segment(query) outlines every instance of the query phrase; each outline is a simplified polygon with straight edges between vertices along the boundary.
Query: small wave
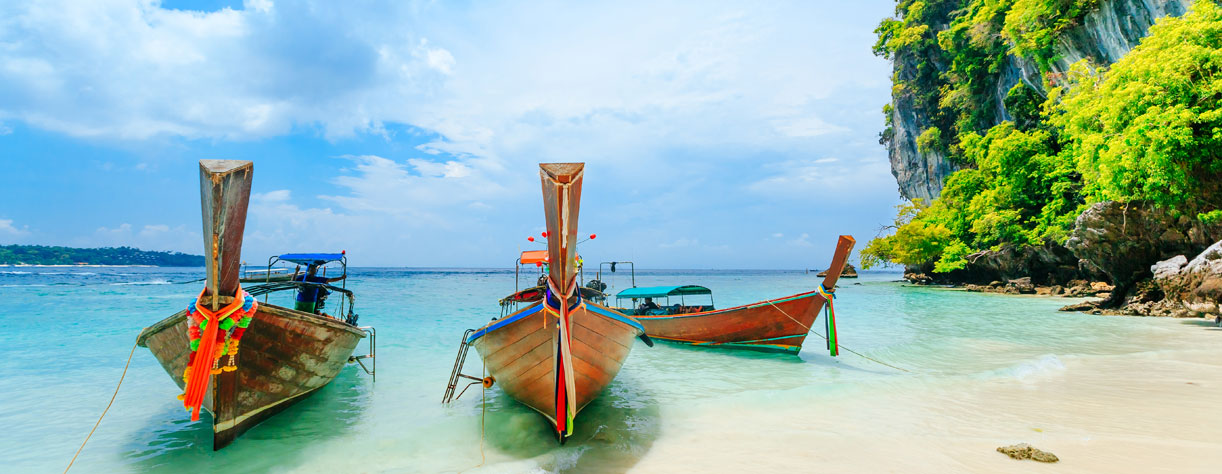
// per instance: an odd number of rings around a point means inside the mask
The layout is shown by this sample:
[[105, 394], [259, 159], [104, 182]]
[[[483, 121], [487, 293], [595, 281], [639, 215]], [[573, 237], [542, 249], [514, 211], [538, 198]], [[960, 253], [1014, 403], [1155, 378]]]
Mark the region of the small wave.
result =
[[140, 285], [168, 285], [173, 283], [166, 280], [162, 280], [157, 280], [148, 281], [132, 282], [126, 282], [112, 283], [111, 285], [117, 286]]
[[0, 275], [27, 275], [32, 274], [32, 272], [20, 271], [0, 271]]
[[1034, 360], [1025, 361], [1009, 367], [995, 371], [994, 374], [1000, 376], [1014, 378], [1020, 380], [1024, 380], [1040, 376], [1063, 372], [1066, 368], [1062, 360], [1053, 354], [1046, 354]]

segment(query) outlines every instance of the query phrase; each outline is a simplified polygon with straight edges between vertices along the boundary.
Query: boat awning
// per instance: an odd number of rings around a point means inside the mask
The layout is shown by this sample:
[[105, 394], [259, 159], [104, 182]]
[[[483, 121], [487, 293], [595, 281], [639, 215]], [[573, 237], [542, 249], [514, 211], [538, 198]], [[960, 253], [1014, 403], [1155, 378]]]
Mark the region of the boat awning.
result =
[[287, 261], [303, 265], [320, 265], [334, 261], [338, 261], [344, 258], [345, 253], [293, 253], [291, 254], [285, 254], [278, 256], [279, 260]]
[[[531, 250], [529, 251], [523, 251], [521, 254], [519, 263], [525, 265], [541, 263], [545, 264], [549, 263], [548, 250]], [[580, 255], [576, 258], [580, 261]]]
[[523, 264], [548, 263], [548, 250], [532, 250], [530, 251], [523, 251], [520, 258], [520, 263]]
[[618, 298], [652, 298], [657, 297], [697, 295], [711, 295], [711, 290], [702, 286], [690, 285], [685, 285], [681, 286], [634, 287], [622, 291], [615, 296]]

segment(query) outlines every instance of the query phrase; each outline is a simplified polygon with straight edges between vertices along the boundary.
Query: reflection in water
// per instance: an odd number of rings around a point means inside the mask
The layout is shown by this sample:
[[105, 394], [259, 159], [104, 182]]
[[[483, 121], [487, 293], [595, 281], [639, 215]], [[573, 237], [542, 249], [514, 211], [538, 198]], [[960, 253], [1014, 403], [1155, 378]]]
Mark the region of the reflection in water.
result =
[[542, 416], [495, 388], [487, 392], [484, 435], [490, 446], [512, 457], [523, 459], [535, 458], [540, 468], [552, 472], [568, 471], [577, 472], [623, 472], [632, 467], [648, 450], [659, 434], [658, 403], [650, 393], [641, 389], [639, 384], [628, 373], [621, 373], [600, 396], [595, 399], [580, 412], [576, 420], [574, 433], [563, 446], [559, 445], [552, 428]]
[[191, 422], [184, 412], [174, 409], [160, 411], [151, 418], [150, 424], [161, 422], [159, 426], [130, 441], [122, 456], [131, 469], [146, 472], [183, 472], [183, 466], [207, 466], [213, 472], [229, 466], [243, 471], [266, 469], [276, 466], [284, 467], [312, 446], [343, 435], [360, 422], [372, 389], [371, 380], [357, 367], [347, 367], [328, 385], [247, 431], [232, 444], [217, 453], [212, 450], [211, 415], [203, 411], [199, 422]]

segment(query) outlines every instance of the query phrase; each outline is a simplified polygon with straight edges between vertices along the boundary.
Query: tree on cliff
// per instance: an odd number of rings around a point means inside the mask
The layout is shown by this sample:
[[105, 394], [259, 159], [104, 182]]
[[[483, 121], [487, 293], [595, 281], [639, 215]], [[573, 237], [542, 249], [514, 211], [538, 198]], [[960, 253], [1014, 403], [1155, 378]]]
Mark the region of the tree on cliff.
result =
[[[927, 206], [920, 203], [901, 207], [894, 234], [874, 239], [863, 251], [863, 267], [887, 261], [910, 265], [934, 263], [934, 272], [947, 272], [965, 267], [970, 253], [1007, 244], [1032, 245], [1063, 241], [1085, 205], [1102, 200], [1143, 200], [1174, 211], [1209, 219], [1222, 218], [1222, 155], [1222, 10], [1212, 1], [1200, 0], [1186, 16], [1161, 18], [1138, 47], [1110, 68], [1093, 69], [1086, 59], [1076, 64], [1066, 87], [1052, 89], [1041, 107], [1029, 91], [1011, 90], [1006, 105], [1013, 107], [1018, 125], [1007, 121], [983, 130], [960, 114], [955, 129], [938, 132], [939, 140], [965, 168], [949, 176], [940, 197]], [[1094, 2], [1066, 0], [971, 0], [951, 15], [950, 27], [937, 34], [941, 57], [951, 62], [976, 55], [989, 38], [977, 40], [972, 35], [1006, 39], [1012, 54], [1027, 54], [1046, 66], [1055, 34], [1078, 20]], [[954, 107], [956, 90], [982, 87], [950, 67], [938, 80], [944, 84], [896, 81], [905, 88], [937, 86], [936, 91], [924, 90], [911, 93], [940, 94], [939, 106]], [[912, 44], [895, 39], [908, 36], [906, 20], [885, 20], [879, 30], [880, 46], [875, 49], [896, 58], [907, 54]], [[988, 61], [972, 66], [962, 59], [959, 69], [993, 71]], [[900, 2], [900, 7], [915, 8], [919, 2]], [[966, 30], [968, 41], [954, 39]], [[984, 33], [1002, 31], [999, 37]]]
[[1210, 1], [1197, 2], [1191, 13], [1180, 18], [1168, 18], [1153, 26], [1141, 44], [1108, 69], [1091, 70], [1085, 63], [1077, 64], [1071, 75], [1071, 85], [1052, 97], [1055, 110], [1049, 118], [1060, 131], [1067, 156], [1085, 176], [1087, 198], [1092, 201], [1138, 199], [1190, 213], [1215, 210], [1222, 206], [1222, 106], [1222, 8]]

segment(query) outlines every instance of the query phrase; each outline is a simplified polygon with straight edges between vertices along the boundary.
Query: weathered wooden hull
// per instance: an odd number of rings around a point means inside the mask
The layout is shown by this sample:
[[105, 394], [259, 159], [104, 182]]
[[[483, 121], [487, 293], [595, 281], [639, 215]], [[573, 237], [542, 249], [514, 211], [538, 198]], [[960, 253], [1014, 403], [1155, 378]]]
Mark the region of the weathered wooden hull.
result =
[[798, 353], [826, 300], [815, 291], [767, 301], [726, 309], [677, 315], [650, 316], [646, 315], [632, 316], [645, 328], [646, 334], [653, 339], [702, 346], [748, 349], [763, 351]]
[[[237, 370], [214, 375], [202, 406], [213, 415], [214, 450], [221, 449], [246, 430], [311, 394], [334, 379], [350, 358], [365, 333], [340, 321], [269, 304], [260, 304], [257, 313], [246, 332], [237, 356]], [[185, 386], [182, 376], [190, 355], [185, 311], [181, 311], [142, 331], [137, 343], [150, 350], [181, 390]]]
[[[558, 379], [557, 365], [560, 339], [557, 315], [545, 310], [543, 303], [538, 303], [488, 324], [471, 335], [467, 340], [479, 353], [489, 374], [507, 394], [540, 413], [555, 427], [556, 400]], [[631, 319], [608, 308], [589, 302], [584, 302], [570, 314], [571, 345], [577, 413], [600, 394], [620, 370], [642, 328]]]

